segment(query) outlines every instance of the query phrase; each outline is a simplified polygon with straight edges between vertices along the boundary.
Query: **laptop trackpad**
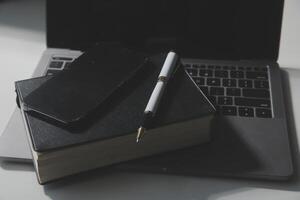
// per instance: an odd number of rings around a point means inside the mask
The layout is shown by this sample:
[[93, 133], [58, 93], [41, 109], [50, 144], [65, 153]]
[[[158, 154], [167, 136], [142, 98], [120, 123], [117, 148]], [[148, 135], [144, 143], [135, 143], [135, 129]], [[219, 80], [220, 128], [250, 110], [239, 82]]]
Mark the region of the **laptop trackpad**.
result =
[[[244, 118], [230, 117], [217, 117], [213, 124], [213, 140], [211, 143], [173, 152], [129, 162], [119, 167], [123, 168], [138, 169], [149, 171], [154, 171], [187, 175], [226, 175], [242, 177], [259, 177], [260, 175], [265, 177], [269, 175], [274, 177], [278, 175], [291, 173], [292, 167], [290, 163], [288, 155], [290, 154], [288, 147], [287, 137], [285, 135], [284, 123], [279, 119]], [[271, 129], [273, 134], [268, 134]]]

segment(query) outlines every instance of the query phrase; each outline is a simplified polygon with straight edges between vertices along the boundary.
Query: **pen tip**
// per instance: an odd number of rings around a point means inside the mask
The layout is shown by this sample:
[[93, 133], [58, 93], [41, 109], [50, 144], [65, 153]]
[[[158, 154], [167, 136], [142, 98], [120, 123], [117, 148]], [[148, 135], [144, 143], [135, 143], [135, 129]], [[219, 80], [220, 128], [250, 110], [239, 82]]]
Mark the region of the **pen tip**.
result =
[[136, 138], [136, 142], [138, 143], [141, 139], [145, 131], [146, 130], [142, 127], [141, 126], [138, 130], [138, 132]]

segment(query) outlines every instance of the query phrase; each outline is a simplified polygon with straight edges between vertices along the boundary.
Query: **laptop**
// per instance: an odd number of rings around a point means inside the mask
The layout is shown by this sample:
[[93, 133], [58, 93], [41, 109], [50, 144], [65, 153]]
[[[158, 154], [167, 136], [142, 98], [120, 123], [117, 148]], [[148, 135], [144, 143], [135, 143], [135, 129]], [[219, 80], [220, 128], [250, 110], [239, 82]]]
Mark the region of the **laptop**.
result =
[[[169, 0], [163, 1], [154, 0], [148, 1], [100, 1], [90, 0], [86, 1], [48, 0], [47, 5], [47, 48], [43, 54], [33, 76], [53, 75], [69, 68], [71, 63], [86, 49], [98, 42], [119, 43], [152, 53], [176, 49], [181, 55], [186, 70], [215, 106], [218, 112], [211, 131], [214, 139], [211, 143], [183, 150], [121, 164], [118, 168], [188, 175], [226, 175], [238, 177], [257, 178], [276, 180], [287, 180], [293, 175], [293, 168], [289, 141], [285, 107], [279, 66], [277, 62], [284, 0], [267, 0], [239, 1], [235, 0], [221, 1], [202, 0], [174, 1]], [[20, 111], [16, 108], [5, 130], [0, 139], [0, 156], [5, 159], [11, 159], [30, 162], [31, 156], [27, 141], [24, 122]]]

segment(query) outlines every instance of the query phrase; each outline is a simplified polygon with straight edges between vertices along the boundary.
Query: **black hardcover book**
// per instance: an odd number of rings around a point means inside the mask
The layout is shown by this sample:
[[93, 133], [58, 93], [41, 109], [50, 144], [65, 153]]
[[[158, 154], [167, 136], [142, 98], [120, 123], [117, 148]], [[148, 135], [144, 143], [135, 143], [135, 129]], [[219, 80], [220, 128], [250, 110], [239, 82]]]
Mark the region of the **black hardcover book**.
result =
[[[46, 119], [29, 112], [22, 112], [27, 125], [27, 130], [39, 182], [43, 183], [69, 175], [95, 168], [133, 159], [177, 149], [179, 149], [209, 141], [209, 135], [210, 123], [215, 110], [211, 104], [184, 70], [183, 67], [179, 67], [168, 84], [155, 118], [153, 125], [147, 132], [141, 143], [135, 143], [136, 131], [141, 122], [144, 110], [157, 80], [158, 75], [165, 59], [166, 55], [160, 55], [151, 58], [149, 64], [144, 67], [120, 90], [113, 97], [105, 107], [92, 114], [87, 121], [80, 126], [68, 127], [60, 126]], [[38, 78], [16, 82], [16, 89], [19, 96], [21, 107], [23, 98], [24, 99], [43, 84], [48, 81], [51, 77], [42, 77]]]

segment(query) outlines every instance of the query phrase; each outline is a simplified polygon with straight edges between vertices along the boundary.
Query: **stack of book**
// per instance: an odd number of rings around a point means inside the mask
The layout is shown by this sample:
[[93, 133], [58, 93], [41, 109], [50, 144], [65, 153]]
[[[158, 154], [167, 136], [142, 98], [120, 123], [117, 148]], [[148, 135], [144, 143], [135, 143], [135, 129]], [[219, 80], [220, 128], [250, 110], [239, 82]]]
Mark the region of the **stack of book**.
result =
[[38, 180], [42, 184], [70, 175], [96, 168], [134, 159], [192, 146], [209, 141], [210, 137], [209, 133], [210, 125], [215, 109], [180, 65], [170, 78], [161, 98], [159, 105], [142, 141], [136, 142], [137, 130], [143, 122], [144, 111], [149, 101], [167, 55], [163, 54], [151, 56], [121, 47], [100, 45], [87, 51], [72, 64], [69, 70], [63, 71], [57, 75], [18, 81], [15, 84], [20, 106], [26, 125], [28, 136]]

